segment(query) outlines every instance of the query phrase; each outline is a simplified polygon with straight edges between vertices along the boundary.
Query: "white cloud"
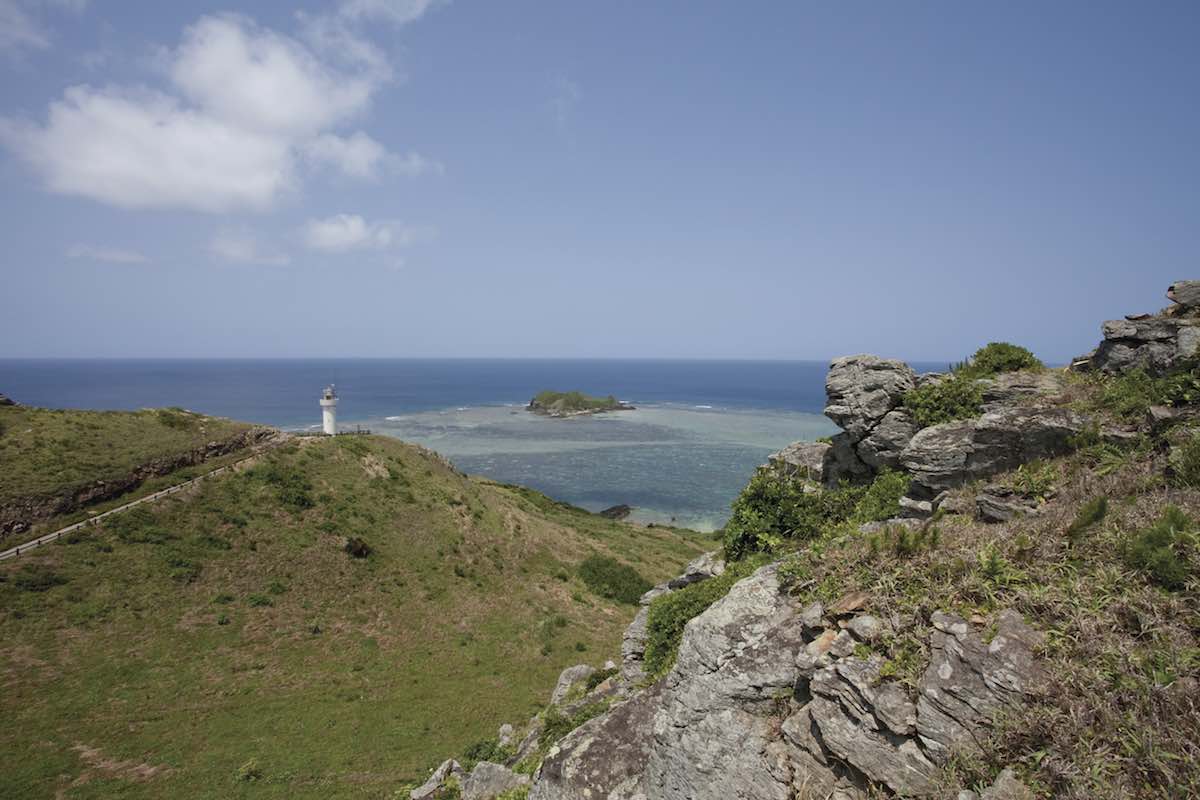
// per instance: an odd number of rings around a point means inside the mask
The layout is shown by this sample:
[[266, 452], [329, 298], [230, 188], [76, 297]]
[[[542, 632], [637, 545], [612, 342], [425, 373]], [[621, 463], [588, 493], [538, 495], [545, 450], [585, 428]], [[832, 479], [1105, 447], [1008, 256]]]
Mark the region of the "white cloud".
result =
[[73, 259], [86, 259], [118, 264], [141, 264], [148, 263], [149, 259], [143, 254], [134, 250], [115, 248], [85, 244], [75, 244], [66, 249], [66, 255]]
[[49, 36], [35, 20], [13, 0], [0, 0], [0, 49], [11, 55], [17, 54], [26, 49], [44, 49], [50, 46]]
[[361, 178], [378, 178], [383, 171], [413, 176], [431, 172], [442, 172], [441, 164], [411, 152], [403, 156], [390, 153], [377, 141], [361, 131], [349, 136], [341, 136], [334, 134], [323, 134], [304, 144], [304, 153], [313, 164], [323, 164], [336, 167], [347, 176]]
[[302, 232], [305, 243], [311, 249], [332, 253], [341, 253], [354, 250], [369, 249], [379, 250], [407, 246], [432, 235], [432, 230], [407, 226], [394, 222], [369, 222], [359, 215], [339, 214], [320, 220], [309, 220]]
[[267, 208], [279, 193], [293, 183], [293, 165], [288, 140], [233, 126], [219, 119], [181, 107], [175, 99], [157, 92], [78, 86], [67, 89], [62, 100], [51, 104], [46, 127], [0, 120], [0, 139], [39, 171], [50, 191], [87, 197], [124, 208], [181, 207], [216, 213], [238, 208]]
[[209, 245], [210, 254], [230, 263], [273, 266], [281, 266], [289, 264], [291, 259], [287, 254], [272, 248], [265, 248], [252, 233], [244, 229], [224, 229], [215, 234]]
[[[342, 137], [335, 129], [367, 111], [373, 96], [392, 76], [380, 54], [363, 39], [359, 53], [345, 46], [335, 56], [259, 25], [240, 15], [205, 16], [185, 30], [178, 48], [164, 51], [164, 68], [176, 94], [142, 88], [74, 86], [50, 104], [45, 125], [0, 118], [0, 141], [34, 168], [50, 191], [81, 196], [124, 208], [183, 208], [216, 213], [242, 209], [265, 210], [300, 183], [296, 167], [302, 154], [309, 163], [330, 164], [352, 177], [374, 177], [385, 167], [403, 175], [430, 171], [436, 164], [416, 155], [395, 156], [364, 132]], [[338, 36], [355, 38], [344, 30]]]
[[379, 20], [401, 25], [413, 22], [423, 16], [439, 0], [342, 0], [338, 10], [339, 15], [350, 20]]

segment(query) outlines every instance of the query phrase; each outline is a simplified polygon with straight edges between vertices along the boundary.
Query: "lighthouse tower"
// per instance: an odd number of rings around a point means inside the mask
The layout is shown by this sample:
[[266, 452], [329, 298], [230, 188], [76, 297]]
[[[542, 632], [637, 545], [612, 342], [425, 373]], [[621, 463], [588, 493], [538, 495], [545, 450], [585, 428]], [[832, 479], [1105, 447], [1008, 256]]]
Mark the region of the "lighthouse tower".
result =
[[323, 432], [328, 435], [335, 435], [337, 432], [336, 415], [337, 397], [335, 386], [331, 384], [324, 389], [320, 401], [320, 405], [322, 409], [323, 425]]

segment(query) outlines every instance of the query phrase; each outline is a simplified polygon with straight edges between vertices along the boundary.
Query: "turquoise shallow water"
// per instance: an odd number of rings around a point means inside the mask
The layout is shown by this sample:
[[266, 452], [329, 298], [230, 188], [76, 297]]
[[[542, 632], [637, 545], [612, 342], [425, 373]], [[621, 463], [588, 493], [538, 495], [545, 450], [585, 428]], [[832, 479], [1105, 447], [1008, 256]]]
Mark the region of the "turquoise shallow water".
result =
[[427, 446], [448, 456], [461, 470], [531, 487], [593, 511], [623, 503], [634, 507], [633, 519], [642, 522], [669, 522], [701, 530], [712, 530], [725, 524], [730, 504], [754, 470], [772, 452], [792, 442], [830, 434], [837, 429], [822, 415], [785, 410], [717, 409], [666, 404], [639, 407], [635, 410], [569, 419], [550, 419], [529, 413], [519, 406], [460, 407], [362, 420], [373, 430]]

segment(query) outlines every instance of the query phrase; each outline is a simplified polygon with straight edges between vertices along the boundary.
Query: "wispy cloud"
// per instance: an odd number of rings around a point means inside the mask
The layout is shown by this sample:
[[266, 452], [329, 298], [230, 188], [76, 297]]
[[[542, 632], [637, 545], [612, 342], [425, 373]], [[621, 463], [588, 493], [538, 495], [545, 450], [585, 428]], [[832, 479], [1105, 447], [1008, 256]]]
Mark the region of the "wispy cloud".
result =
[[0, 0], [0, 49], [12, 57], [30, 49], [44, 49], [50, 46], [49, 35], [16, 0]]
[[238, 264], [270, 266], [284, 266], [290, 263], [291, 259], [286, 253], [271, 247], [263, 245], [253, 233], [246, 229], [224, 229], [216, 232], [209, 245], [209, 250], [212, 255], [226, 262]]
[[405, 225], [397, 221], [369, 222], [360, 215], [338, 214], [327, 218], [309, 220], [301, 232], [305, 243], [310, 249], [330, 253], [341, 253], [363, 249], [383, 250], [410, 245], [433, 236], [433, 229]]
[[117, 264], [142, 264], [149, 263], [149, 258], [135, 250], [116, 248], [86, 244], [75, 244], [66, 249], [66, 255], [70, 258], [92, 260]]
[[552, 81], [552, 94], [550, 103], [557, 126], [561, 129], [566, 128], [576, 107], [582, 99], [582, 93], [578, 84], [565, 76], [559, 76]]

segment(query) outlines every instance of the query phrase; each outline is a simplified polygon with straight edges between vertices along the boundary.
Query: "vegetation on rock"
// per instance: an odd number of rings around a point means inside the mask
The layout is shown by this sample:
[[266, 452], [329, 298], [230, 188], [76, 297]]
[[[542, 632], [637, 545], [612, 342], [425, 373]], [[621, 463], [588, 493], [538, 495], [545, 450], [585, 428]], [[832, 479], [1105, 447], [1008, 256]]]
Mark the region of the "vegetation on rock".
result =
[[983, 397], [982, 388], [969, 371], [961, 370], [941, 379], [928, 382], [906, 393], [902, 402], [919, 429], [942, 423], [962, 419], [969, 419], [977, 416], [982, 412]]
[[590, 396], [578, 391], [560, 392], [547, 390], [538, 393], [531, 401], [528, 408], [536, 413], [552, 416], [565, 416], [617, 410], [627, 410], [633, 408], [620, 402], [612, 394], [605, 397]]
[[1040, 370], [1044, 368], [1043, 363], [1026, 348], [1006, 342], [991, 342], [978, 350], [964, 363], [956, 366], [955, 371], [975, 378], [988, 377], [1004, 372], [1011, 372], [1023, 370]]

